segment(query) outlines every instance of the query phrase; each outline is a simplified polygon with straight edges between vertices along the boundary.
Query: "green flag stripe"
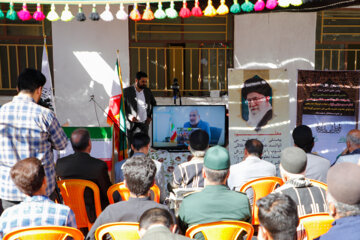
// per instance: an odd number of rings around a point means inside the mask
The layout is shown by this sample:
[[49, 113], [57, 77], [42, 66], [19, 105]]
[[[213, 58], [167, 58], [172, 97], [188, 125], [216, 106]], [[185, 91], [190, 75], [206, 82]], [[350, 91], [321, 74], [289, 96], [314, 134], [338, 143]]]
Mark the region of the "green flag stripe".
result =
[[[87, 129], [90, 133], [91, 138], [94, 139], [111, 139], [112, 137], [111, 131], [111, 127], [81, 127]], [[63, 127], [63, 129], [67, 137], [70, 138], [72, 133], [75, 129], [80, 128], [80, 127]]]

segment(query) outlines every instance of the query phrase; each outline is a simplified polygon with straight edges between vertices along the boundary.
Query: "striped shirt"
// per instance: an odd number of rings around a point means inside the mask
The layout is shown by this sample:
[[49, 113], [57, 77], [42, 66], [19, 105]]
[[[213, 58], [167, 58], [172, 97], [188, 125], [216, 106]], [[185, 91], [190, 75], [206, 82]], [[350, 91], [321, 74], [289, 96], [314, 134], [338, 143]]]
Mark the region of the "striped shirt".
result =
[[57, 119], [52, 111], [39, 105], [30, 97], [26, 95], [21, 94], [14, 97], [12, 101], [4, 105], [0, 109], [0, 198], [11, 201], [21, 201], [27, 196], [19, 191], [11, 179], [9, 173], [11, 168], [16, 162], [29, 157], [35, 157], [41, 160], [45, 170], [47, 184], [46, 193], [48, 196], [54, 191], [56, 182], [55, 179], [55, 171], [53, 155], [53, 149], [61, 150], [65, 148], [67, 143], [67, 138]]
[[61, 204], [57, 204], [52, 201], [46, 196], [34, 196], [30, 197], [28, 196], [24, 201], [19, 204], [9, 208], [4, 211], [0, 218], [0, 239], [4, 238], [4, 235], [18, 228], [24, 227], [45, 226], [53, 225], [54, 226], [65, 226], [72, 227], [76, 228], [75, 216], [72, 210], [67, 206]]
[[202, 175], [203, 164], [204, 160], [203, 157], [192, 157], [191, 161], [180, 164], [176, 167], [173, 173], [173, 178], [172, 187], [175, 188], [203, 188], [204, 186], [204, 179]]

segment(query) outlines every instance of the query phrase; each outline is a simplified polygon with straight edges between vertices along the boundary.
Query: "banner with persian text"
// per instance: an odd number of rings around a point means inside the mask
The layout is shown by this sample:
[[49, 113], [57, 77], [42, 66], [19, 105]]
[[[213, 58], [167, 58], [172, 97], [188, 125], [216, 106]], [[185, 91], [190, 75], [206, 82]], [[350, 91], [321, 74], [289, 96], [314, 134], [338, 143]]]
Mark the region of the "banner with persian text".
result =
[[297, 125], [308, 125], [312, 130], [313, 135], [315, 139], [315, 144], [312, 151], [328, 159], [332, 164], [336, 158], [346, 147], [346, 135], [349, 130], [357, 128], [359, 104], [359, 95], [360, 71], [315, 71], [299, 70], [298, 74], [297, 103]]
[[239, 162], [243, 159], [245, 143], [248, 139], [258, 139], [263, 143], [264, 147], [262, 158], [271, 162], [278, 166], [279, 163], [281, 150], [289, 145], [290, 141], [289, 136], [289, 96], [288, 92], [289, 80], [285, 69], [248, 70], [236, 69], [229, 69], [229, 144], [230, 155], [232, 164]]

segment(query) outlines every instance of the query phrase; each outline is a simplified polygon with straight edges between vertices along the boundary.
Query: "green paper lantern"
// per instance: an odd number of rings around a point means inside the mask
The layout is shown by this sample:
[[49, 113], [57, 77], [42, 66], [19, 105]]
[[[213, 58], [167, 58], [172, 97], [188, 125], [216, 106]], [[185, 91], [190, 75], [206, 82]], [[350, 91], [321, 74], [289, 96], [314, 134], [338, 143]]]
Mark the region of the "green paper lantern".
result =
[[245, 0], [245, 1], [241, 6], [242, 11], [246, 12], [250, 12], [253, 11], [254, 7], [254, 4], [248, 0]]
[[230, 9], [230, 12], [234, 14], [240, 13], [241, 11], [241, 7], [239, 3], [238, 4], [238, 0], [234, 0], [233, 4]]
[[5, 16], [1, 9], [0, 10], [0, 20], [4, 19], [5, 17]]
[[8, 11], [7, 10], [6, 18], [10, 20], [18, 20], [18, 16], [15, 10], [14, 11], [14, 7], [13, 3], [10, 3], [10, 7]]

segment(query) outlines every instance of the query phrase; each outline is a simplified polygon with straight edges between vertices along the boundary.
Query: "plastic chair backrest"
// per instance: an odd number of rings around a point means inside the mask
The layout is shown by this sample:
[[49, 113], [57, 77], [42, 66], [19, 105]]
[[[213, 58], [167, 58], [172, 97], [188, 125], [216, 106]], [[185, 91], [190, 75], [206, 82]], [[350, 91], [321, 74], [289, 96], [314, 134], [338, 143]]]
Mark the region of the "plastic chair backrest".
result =
[[240, 192], [244, 192], [245, 193], [247, 189], [252, 188], [254, 193], [253, 199], [252, 216], [252, 224], [255, 225], [259, 225], [258, 214], [258, 208], [256, 205], [256, 201], [261, 198], [273, 192], [276, 187], [279, 186], [283, 185], [283, 181], [281, 178], [277, 177], [262, 177], [264, 178], [260, 178], [252, 180], [248, 182], [241, 187]]
[[236, 240], [244, 230], [247, 234], [246, 240], [250, 240], [254, 234], [254, 230], [251, 224], [246, 222], [238, 221], [218, 221], [220, 222], [215, 222], [202, 224], [194, 225], [188, 228], [185, 235], [187, 237], [193, 238], [197, 233], [202, 232], [206, 240], [235, 240]]
[[309, 179], [314, 187], [315, 186], [316, 186], [321, 188], [325, 190], [326, 192], [327, 190], [327, 184], [324, 183], [313, 179]]
[[98, 240], [102, 240], [105, 234], [109, 234], [110, 235], [112, 239], [133, 240], [135, 240], [140, 239], [139, 230], [139, 223], [131, 222], [113, 222], [115, 223], [110, 223], [102, 225], [96, 229], [95, 234], [95, 239]]
[[[324, 234], [332, 227], [332, 222], [335, 220], [327, 213], [318, 213], [316, 214], [311, 214], [305, 215], [299, 218], [300, 222], [304, 227], [307, 235], [307, 240], [311, 240], [316, 238]], [[343, 237], [346, 238], [346, 236]]]
[[3, 237], [3, 240], [44, 240], [42, 239], [51, 240], [64, 240], [68, 237], [72, 237], [75, 240], [83, 240], [84, 238], [82, 232], [75, 228], [60, 226], [39, 226], [37, 227], [30, 227], [18, 229], [11, 232], [7, 234]]
[[[119, 182], [121, 183], [112, 184], [114, 185], [110, 186], [107, 192], [108, 200], [109, 198], [109, 203], [112, 204], [114, 203], [113, 195], [116, 191], [120, 194], [121, 198], [123, 201], [127, 201], [128, 200], [130, 196], [130, 192], [128, 188], [125, 186], [124, 182]], [[151, 190], [154, 196], [154, 201], [158, 203], [159, 203], [160, 199], [160, 191], [159, 187], [155, 184], [149, 189]]]
[[94, 197], [95, 208], [96, 216], [99, 216], [101, 212], [101, 205], [100, 198], [99, 189], [97, 185], [91, 181], [78, 179], [68, 179], [62, 180], [57, 181], [58, 186], [62, 195], [64, 203], [72, 209], [75, 215], [77, 227], [79, 228], [88, 228], [89, 231], [93, 225], [89, 220], [86, 210], [84, 198], [84, 192], [86, 187], [90, 188], [93, 191]]

